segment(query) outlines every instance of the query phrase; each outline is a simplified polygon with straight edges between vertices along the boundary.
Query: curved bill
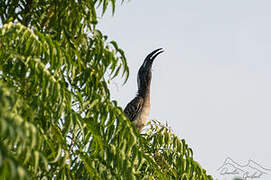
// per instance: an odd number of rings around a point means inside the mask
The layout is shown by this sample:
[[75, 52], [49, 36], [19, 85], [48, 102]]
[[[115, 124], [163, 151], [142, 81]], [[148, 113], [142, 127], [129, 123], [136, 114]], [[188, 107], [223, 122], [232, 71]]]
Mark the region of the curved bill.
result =
[[[152, 60], [158, 55], [163, 52], [165, 52], [161, 49], [163, 48], [159, 48], [155, 50], [149, 54], [146, 58], [147, 59], [151, 59]], [[161, 50], [161, 51], [160, 52], [160, 50]], [[156, 53], [157, 53], [157, 54], [156, 55]]]
[[144, 63], [143, 65], [146, 66], [146, 65], [150, 66], [153, 62], [156, 57], [161, 53], [164, 52], [162, 48], [158, 48], [160, 49], [157, 49], [152, 52], [145, 58]]

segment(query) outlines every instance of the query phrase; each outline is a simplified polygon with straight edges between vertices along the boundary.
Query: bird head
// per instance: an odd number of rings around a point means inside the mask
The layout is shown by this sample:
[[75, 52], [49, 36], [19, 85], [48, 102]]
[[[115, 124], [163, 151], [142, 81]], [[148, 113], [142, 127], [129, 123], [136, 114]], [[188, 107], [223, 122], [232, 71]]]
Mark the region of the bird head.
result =
[[144, 87], [150, 83], [151, 77], [152, 76], [151, 72], [151, 68], [154, 60], [160, 53], [165, 52], [161, 49], [163, 48], [159, 48], [150, 53], [145, 59], [138, 72], [138, 87], [139, 89]]

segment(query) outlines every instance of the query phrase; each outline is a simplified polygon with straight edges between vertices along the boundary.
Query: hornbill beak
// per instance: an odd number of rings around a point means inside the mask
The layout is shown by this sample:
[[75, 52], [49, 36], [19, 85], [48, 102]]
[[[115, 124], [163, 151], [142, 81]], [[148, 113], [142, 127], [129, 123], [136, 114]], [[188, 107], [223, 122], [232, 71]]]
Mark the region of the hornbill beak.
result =
[[151, 67], [154, 60], [160, 53], [165, 52], [161, 49], [163, 48], [158, 48], [160, 49], [157, 49], [150, 53], [145, 59], [143, 65], [144, 68], [149, 68]]

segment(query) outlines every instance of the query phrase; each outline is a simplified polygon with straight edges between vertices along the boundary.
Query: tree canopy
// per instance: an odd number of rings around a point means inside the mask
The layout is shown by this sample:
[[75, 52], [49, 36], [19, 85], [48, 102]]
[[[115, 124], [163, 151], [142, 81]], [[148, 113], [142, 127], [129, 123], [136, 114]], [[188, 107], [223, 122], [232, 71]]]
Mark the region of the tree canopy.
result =
[[114, 40], [110, 40], [95, 26], [109, 7], [114, 15], [116, 0], [72, 0], [68, 1], [52, 0], [47, 1], [39, 0], [2, 0], [0, 4], [0, 134], [0, 179], [213, 179], [206, 172], [193, 158], [193, 153], [186, 143], [173, 134], [169, 127], [162, 125], [157, 121], [150, 121], [148, 130], [144, 134], [140, 134], [125, 116], [122, 109], [110, 96], [108, 85], [112, 79], [121, 76], [125, 84], [129, 75], [129, 71], [124, 51], [118, 45]]

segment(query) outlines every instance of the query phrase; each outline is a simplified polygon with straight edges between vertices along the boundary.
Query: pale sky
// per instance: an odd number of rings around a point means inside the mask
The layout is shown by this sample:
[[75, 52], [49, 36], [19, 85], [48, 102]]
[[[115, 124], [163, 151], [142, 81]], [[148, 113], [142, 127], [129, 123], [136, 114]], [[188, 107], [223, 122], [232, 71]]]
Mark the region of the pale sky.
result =
[[[194, 152], [194, 159], [214, 177], [221, 179], [231, 179], [228, 175], [221, 176], [217, 170], [228, 156], [244, 166], [250, 159], [258, 163], [263, 167], [271, 169], [271, 145], [270, 141], [271, 133], [271, 6], [271, 0], [203, 0], [175, 0], [171, 1], [151, 0], [132, 0], [122, 5], [118, 5], [113, 18], [109, 12], [100, 22], [99, 28], [111, 39], [117, 41], [119, 45], [126, 53], [130, 70], [130, 76], [128, 82], [122, 87], [122, 80], [114, 80], [111, 87], [112, 98], [117, 100], [123, 108], [136, 95], [137, 87], [136, 80], [137, 72], [147, 54], [157, 48], [163, 47], [166, 51], [157, 57], [153, 66], [153, 78], [151, 88], [151, 113], [148, 119], [155, 119], [163, 122], [167, 121], [174, 131], [181, 139], [185, 139]], [[271, 170], [255, 180], [271, 180]]]

